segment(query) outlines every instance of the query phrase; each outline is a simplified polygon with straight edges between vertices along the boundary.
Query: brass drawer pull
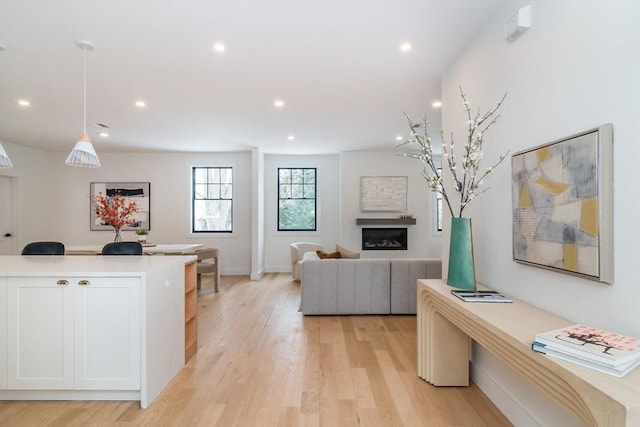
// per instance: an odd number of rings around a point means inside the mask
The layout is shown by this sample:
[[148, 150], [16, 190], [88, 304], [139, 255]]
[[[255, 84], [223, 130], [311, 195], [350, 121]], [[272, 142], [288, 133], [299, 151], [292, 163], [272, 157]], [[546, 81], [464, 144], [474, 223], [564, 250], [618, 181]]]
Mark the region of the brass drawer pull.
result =
[[81, 286], [85, 286], [90, 285], [90, 282], [87, 280], [81, 280], [77, 283]]
[[64, 286], [69, 284], [68, 280], [62, 279], [61, 279], [57, 281], [57, 285], [59, 285]]

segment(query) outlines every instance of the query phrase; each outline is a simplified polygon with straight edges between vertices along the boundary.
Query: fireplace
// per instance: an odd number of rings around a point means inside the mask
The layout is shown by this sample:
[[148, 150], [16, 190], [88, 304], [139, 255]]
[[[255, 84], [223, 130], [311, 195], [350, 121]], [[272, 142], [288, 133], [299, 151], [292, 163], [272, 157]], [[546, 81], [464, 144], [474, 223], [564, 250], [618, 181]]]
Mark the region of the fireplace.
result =
[[362, 250], [407, 250], [407, 228], [362, 228]]

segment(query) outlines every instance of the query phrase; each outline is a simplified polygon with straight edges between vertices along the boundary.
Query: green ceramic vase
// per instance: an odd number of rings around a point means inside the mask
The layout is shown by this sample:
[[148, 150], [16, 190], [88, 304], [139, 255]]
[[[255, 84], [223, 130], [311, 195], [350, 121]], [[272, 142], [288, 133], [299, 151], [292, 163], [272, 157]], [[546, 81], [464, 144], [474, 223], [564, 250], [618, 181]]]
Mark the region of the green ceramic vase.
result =
[[447, 282], [449, 286], [461, 289], [476, 290], [475, 273], [473, 251], [471, 218], [463, 218], [453, 217], [451, 223], [451, 234]]

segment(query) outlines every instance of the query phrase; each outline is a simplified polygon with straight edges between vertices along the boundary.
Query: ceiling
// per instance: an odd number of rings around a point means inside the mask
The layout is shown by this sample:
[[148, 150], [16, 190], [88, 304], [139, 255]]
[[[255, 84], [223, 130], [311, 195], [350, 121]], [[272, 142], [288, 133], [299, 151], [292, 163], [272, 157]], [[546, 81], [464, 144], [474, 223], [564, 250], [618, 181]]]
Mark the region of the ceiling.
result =
[[[87, 127], [97, 152], [187, 151], [192, 152], [244, 151], [258, 146], [266, 153], [297, 154], [321, 154], [352, 150], [390, 149], [397, 145], [396, 136], [407, 133], [403, 112], [418, 120], [424, 113], [439, 127], [439, 111], [430, 105], [440, 97], [440, 76], [505, 0], [353, 1], [270, 0], [254, 1], [12, 1], [0, 0], [0, 86], [0, 140], [53, 152], [68, 152], [83, 131], [83, 51], [75, 45], [78, 38], [91, 41], [96, 49], [87, 53]], [[224, 53], [215, 51], [214, 43], [225, 43]], [[20, 98], [31, 101], [29, 108], [17, 105]], [[411, 51], [401, 51], [401, 43], [411, 43]], [[135, 107], [135, 100], [145, 100], [146, 108]], [[276, 98], [285, 102], [283, 108], [273, 106]], [[109, 129], [99, 129], [96, 124], [108, 125]], [[109, 137], [98, 136], [106, 130]]]

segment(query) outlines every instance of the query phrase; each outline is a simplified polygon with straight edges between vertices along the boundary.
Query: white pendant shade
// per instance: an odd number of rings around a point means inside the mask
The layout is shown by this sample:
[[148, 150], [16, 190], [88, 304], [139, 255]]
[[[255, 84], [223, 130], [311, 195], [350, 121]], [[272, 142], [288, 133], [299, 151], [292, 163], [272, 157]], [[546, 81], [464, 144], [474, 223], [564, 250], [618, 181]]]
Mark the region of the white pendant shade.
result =
[[0, 168], [8, 168], [13, 167], [13, 165], [2, 145], [0, 142]]
[[68, 164], [67, 165], [79, 167], [96, 168], [101, 166], [99, 159], [87, 133], [83, 133], [64, 163]]
[[65, 161], [67, 165], [71, 166], [91, 168], [97, 168], [101, 166], [99, 159], [86, 130], [86, 115], [87, 81], [87, 61], [86, 56], [87, 50], [93, 50], [93, 45], [90, 41], [84, 40], [77, 40], [76, 45], [84, 51], [84, 76], [83, 99], [83, 132], [80, 138]]

